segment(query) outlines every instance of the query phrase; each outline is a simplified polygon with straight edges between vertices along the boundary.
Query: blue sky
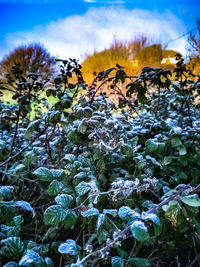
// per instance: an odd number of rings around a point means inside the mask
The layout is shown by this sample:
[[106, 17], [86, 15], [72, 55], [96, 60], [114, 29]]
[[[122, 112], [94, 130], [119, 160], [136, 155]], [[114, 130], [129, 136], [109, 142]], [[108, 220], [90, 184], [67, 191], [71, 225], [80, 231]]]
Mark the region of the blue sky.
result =
[[[75, 57], [83, 60], [86, 55], [107, 48], [116, 39], [124, 41], [130, 41], [142, 34], [147, 36], [151, 41], [160, 42], [164, 45], [169, 41], [175, 39], [190, 30], [196, 27], [196, 20], [200, 18], [200, 0], [178, 0], [174, 1], [168, 0], [81, 0], [9, 0], [0, 0], [0, 16], [1, 20], [0, 35], [0, 60], [17, 46], [34, 42], [39, 42], [44, 44], [51, 54], [61, 58]], [[168, 48], [176, 49], [185, 54], [186, 38], [182, 38], [169, 44]]]

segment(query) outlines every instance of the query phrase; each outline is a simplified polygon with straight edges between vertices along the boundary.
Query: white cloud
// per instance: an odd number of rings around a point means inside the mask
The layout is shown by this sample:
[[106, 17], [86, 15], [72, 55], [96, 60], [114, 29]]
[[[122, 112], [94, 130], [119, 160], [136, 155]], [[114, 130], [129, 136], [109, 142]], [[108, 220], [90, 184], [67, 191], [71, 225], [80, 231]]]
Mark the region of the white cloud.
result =
[[[112, 43], [114, 39], [126, 41], [132, 40], [139, 35], [143, 34], [158, 42], [164, 43], [175, 38], [185, 32], [185, 28], [181, 21], [174, 15], [167, 11], [161, 14], [155, 11], [150, 11], [138, 9], [129, 10], [121, 8], [112, 7], [90, 8], [84, 15], [75, 15], [51, 22], [48, 26], [37, 26], [31, 31], [8, 34], [5, 39], [0, 48], [0, 57], [4, 56], [6, 48], [8, 53], [17, 46], [34, 42], [42, 42], [52, 54], [60, 58], [66, 59], [70, 57], [74, 58], [83, 59], [86, 54], [90, 54], [96, 51], [100, 51], [108, 47]], [[169, 48], [177, 50], [184, 53], [185, 42], [183, 38], [169, 44]]]

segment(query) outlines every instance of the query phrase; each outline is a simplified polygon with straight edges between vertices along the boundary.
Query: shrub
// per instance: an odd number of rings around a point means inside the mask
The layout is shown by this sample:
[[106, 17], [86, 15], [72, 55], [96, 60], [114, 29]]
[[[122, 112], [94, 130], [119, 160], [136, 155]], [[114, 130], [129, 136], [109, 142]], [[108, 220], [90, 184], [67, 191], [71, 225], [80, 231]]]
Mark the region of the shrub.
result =
[[[199, 211], [200, 201], [198, 195], [199, 190], [200, 144], [199, 106], [195, 103], [199, 96], [199, 83], [195, 83], [191, 80], [181, 57], [178, 55], [178, 63], [175, 72], [177, 81], [171, 84], [170, 71], [159, 68], [144, 67], [139, 77], [135, 78], [126, 75], [122, 68], [113, 68], [100, 73], [87, 91], [86, 95], [76, 99], [79, 90], [85, 86], [80, 67], [76, 60], [62, 61], [60, 76], [55, 79], [55, 88], [46, 89], [46, 94], [57, 99], [56, 103], [44, 114], [37, 110], [34, 121], [29, 119], [32, 101], [37, 105], [38, 95], [42, 87], [37, 81], [37, 77], [33, 74], [21, 82], [16, 79], [17, 95], [13, 96], [18, 100], [18, 105], [8, 105], [1, 103], [0, 173], [2, 182], [0, 187], [1, 239], [1, 266], [72, 266], [166, 266], [176, 264], [183, 266], [196, 264], [198, 259], [200, 226]], [[111, 90], [116, 90], [121, 98], [120, 105], [109, 101], [103, 93], [97, 96], [100, 89], [106, 83]], [[118, 85], [127, 84], [125, 96], [119, 89]]]

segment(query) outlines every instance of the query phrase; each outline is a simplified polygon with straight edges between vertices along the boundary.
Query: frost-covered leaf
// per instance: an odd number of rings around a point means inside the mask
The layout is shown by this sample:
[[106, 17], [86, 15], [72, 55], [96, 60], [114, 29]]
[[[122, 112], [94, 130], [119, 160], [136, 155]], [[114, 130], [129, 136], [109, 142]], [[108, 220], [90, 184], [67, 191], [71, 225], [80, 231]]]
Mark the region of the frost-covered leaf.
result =
[[66, 241], [66, 242], [60, 245], [58, 249], [58, 252], [62, 254], [64, 254], [77, 255], [77, 254], [80, 249], [80, 248], [76, 243], [74, 240], [70, 239], [69, 239], [67, 240]]
[[87, 177], [87, 176], [86, 172], [80, 172], [73, 177], [76, 179], [83, 179]]
[[12, 186], [0, 186], [0, 200], [9, 200], [11, 199], [13, 195], [14, 187]]
[[126, 206], [122, 206], [119, 210], [118, 212], [118, 216], [122, 219], [124, 220], [128, 220], [132, 219], [132, 220], [136, 219], [140, 219], [141, 215], [137, 212]]
[[48, 168], [42, 167], [41, 167], [37, 169], [32, 173], [34, 174], [42, 181], [49, 182], [53, 180], [53, 176], [51, 172]]
[[116, 217], [118, 213], [116, 209], [104, 209], [103, 212], [105, 214], [109, 214], [113, 216], [114, 217]]
[[15, 201], [15, 207], [18, 207], [24, 210], [32, 212], [33, 216], [35, 216], [35, 211], [34, 210], [28, 202], [24, 201], [20, 200], [22, 201]]
[[91, 184], [83, 181], [76, 186], [76, 190], [77, 194], [81, 196], [85, 194], [91, 190], [92, 186], [90, 185]]
[[64, 160], [70, 163], [73, 163], [74, 162], [76, 157], [72, 154], [66, 154], [64, 158]]
[[130, 225], [131, 231], [133, 236], [137, 241], [142, 242], [146, 241], [149, 237], [148, 230], [144, 223], [145, 222], [139, 221], [134, 221], [131, 225], [131, 227]]
[[1, 231], [4, 233], [6, 233], [6, 236], [9, 237], [18, 237], [20, 233], [20, 228], [21, 230], [20, 226], [9, 226], [2, 224], [1, 225]]
[[19, 237], [9, 237], [1, 241], [3, 243], [4, 247], [1, 248], [0, 253], [1, 254], [6, 257], [13, 260], [19, 260], [21, 257], [25, 248], [24, 244]]
[[60, 205], [64, 208], [66, 209], [69, 208], [69, 207], [73, 201], [73, 197], [71, 195], [65, 194], [62, 194], [58, 195], [55, 199], [56, 203]]
[[101, 226], [102, 226], [104, 222], [106, 217], [105, 214], [99, 214], [96, 225], [96, 230], [98, 231]]
[[59, 205], [55, 205], [51, 206], [45, 210], [44, 215], [44, 221], [46, 225], [50, 225], [55, 226], [64, 221], [67, 215], [66, 211]]
[[24, 254], [19, 263], [19, 267], [33, 267], [31, 266], [38, 267], [46, 267], [46, 263], [45, 262], [39, 254], [33, 250], [26, 250], [25, 254]]
[[50, 171], [52, 175], [53, 179], [55, 179], [59, 180], [63, 178], [65, 174], [65, 171], [61, 169], [50, 169]]
[[77, 130], [79, 131], [77, 132], [84, 134], [87, 130], [87, 125], [84, 120], [81, 122], [80, 123]]
[[194, 195], [190, 195], [182, 197], [181, 196], [181, 201], [185, 204], [192, 207], [200, 207], [200, 200], [197, 194], [192, 194]]
[[124, 262], [123, 258], [116, 256], [114, 257], [112, 257], [111, 260], [112, 267], [124, 267]]
[[95, 216], [99, 215], [99, 210], [95, 208], [91, 208], [85, 211], [81, 211], [81, 215], [84, 217], [88, 217]]
[[15, 163], [9, 168], [8, 173], [12, 175], [15, 175], [19, 173], [24, 171], [25, 167], [25, 165], [24, 164], [20, 164], [16, 162], [17, 163]]

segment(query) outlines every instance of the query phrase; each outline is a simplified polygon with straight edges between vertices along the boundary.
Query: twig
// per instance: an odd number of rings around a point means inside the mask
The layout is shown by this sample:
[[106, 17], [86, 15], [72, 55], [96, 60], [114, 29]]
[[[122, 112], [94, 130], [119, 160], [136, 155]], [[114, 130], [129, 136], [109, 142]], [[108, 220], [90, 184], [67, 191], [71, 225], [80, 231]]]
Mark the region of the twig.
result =
[[[119, 232], [118, 233], [116, 238], [112, 240], [111, 241], [109, 244], [102, 248], [93, 252], [92, 252], [83, 258], [79, 263], [79, 264], [83, 264], [85, 261], [91, 257], [95, 257], [98, 259], [103, 258], [106, 253], [107, 252], [119, 242], [126, 239], [131, 236], [131, 227], [129, 226], [123, 230]], [[166, 205], [171, 201], [182, 194], [185, 190], [191, 188], [190, 184], [183, 186], [182, 188], [175, 192], [169, 197], [148, 211], [146, 212], [149, 213], [153, 213], [159, 210], [162, 206]], [[192, 191], [190, 191], [188, 195], [189, 195], [195, 191], [195, 192], [200, 190], [200, 185], [199, 185]], [[196, 259], [192, 261], [195, 263], [197, 259]], [[200, 257], [200, 253], [199, 256], [197, 257]]]

